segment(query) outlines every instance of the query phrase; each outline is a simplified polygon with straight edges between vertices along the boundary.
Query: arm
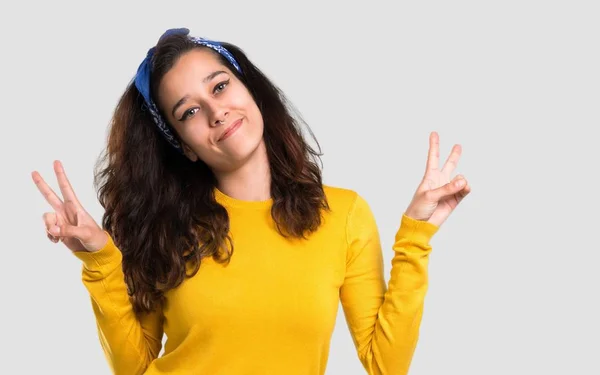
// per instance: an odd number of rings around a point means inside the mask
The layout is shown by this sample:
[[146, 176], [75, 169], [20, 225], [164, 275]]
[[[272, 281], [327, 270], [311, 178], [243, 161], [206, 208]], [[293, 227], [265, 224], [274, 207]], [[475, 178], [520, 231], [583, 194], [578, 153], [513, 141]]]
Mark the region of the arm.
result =
[[96, 252], [79, 251], [74, 253], [83, 263], [82, 280], [90, 295], [93, 309], [97, 324], [99, 338], [108, 363], [114, 374], [119, 375], [133, 375], [142, 374], [148, 366], [158, 355], [162, 347], [162, 338], [163, 332], [161, 311], [157, 311], [138, 318], [134, 313], [127, 291], [127, 287], [121, 265], [122, 255], [110, 236], [107, 232], [108, 240], [104, 247]]
[[359, 358], [369, 375], [404, 375], [408, 372], [418, 338], [425, 296], [428, 285], [427, 269], [430, 250], [429, 241], [439, 227], [424, 221], [416, 221], [403, 214], [393, 247], [394, 255], [392, 261], [391, 277], [387, 289], [384, 281], [382, 253], [378, 231], [373, 215], [366, 201], [358, 195], [348, 215], [347, 230], [348, 249], [346, 277], [340, 291], [340, 297], [346, 318]]

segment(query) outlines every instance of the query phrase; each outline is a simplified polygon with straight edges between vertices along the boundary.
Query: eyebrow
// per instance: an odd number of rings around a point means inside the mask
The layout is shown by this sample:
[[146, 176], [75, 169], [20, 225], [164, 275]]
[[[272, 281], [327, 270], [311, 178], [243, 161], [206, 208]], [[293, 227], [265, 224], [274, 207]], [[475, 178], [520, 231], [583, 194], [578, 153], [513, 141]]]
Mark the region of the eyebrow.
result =
[[[186, 95], [180, 99], [174, 106], [172, 110], [172, 116], [175, 117], [175, 113], [177, 109], [185, 103], [190, 97], [190, 95]], [[205, 83], [209, 82], [211, 80], [217, 76], [226, 72], [222, 70], [218, 70], [220, 71], [215, 71], [210, 74], [204, 78], [202, 82]]]

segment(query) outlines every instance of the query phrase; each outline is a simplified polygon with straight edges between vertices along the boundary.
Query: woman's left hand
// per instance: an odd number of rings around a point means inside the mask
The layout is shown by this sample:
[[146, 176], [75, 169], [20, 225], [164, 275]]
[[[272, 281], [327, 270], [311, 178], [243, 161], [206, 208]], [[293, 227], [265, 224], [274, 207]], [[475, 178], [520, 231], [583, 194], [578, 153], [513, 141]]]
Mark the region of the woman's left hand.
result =
[[435, 132], [431, 132], [429, 140], [429, 151], [425, 173], [423, 179], [405, 213], [405, 215], [414, 219], [422, 221], [427, 221], [439, 227], [449, 216], [463, 199], [470, 193], [471, 189], [467, 180], [461, 174], [451, 179], [451, 175], [455, 169], [460, 158], [462, 150], [460, 145], [454, 145], [450, 155], [442, 168], [439, 168], [439, 135]]

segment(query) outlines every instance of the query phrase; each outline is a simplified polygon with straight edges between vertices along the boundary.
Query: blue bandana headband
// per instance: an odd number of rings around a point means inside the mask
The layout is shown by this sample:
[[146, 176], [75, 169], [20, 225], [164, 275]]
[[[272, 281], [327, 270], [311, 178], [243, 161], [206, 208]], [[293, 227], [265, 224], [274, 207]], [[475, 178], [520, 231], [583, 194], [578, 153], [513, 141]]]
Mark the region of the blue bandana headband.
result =
[[[156, 47], [152, 47], [148, 52], [147, 55], [138, 68], [134, 81], [136, 87], [143, 97], [147, 108], [152, 116], [154, 122], [165, 138], [171, 145], [181, 153], [183, 153], [182, 147], [168, 126], [151, 97], [150, 90], [150, 80], [152, 60]], [[227, 61], [233, 65], [237, 71], [241, 73], [241, 68], [231, 53], [218, 42], [196, 37], [189, 36], [189, 30], [185, 28], [169, 29], [160, 37], [159, 42], [167, 36], [178, 34], [188, 36], [189, 40], [199, 45], [207, 47], [212, 49], [227, 59]]]

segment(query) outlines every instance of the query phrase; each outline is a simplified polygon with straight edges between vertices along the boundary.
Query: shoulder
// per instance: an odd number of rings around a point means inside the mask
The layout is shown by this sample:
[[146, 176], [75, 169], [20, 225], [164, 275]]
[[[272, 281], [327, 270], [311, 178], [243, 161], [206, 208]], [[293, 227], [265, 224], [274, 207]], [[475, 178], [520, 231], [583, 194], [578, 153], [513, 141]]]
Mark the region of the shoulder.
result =
[[370, 211], [370, 207], [366, 201], [357, 191], [347, 188], [329, 185], [323, 185], [325, 195], [332, 212], [337, 212], [346, 215], [352, 215], [357, 211], [363, 211], [365, 210]]
[[347, 188], [329, 185], [323, 185], [323, 189], [327, 200], [332, 209], [335, 207], [338, 208], [342, 206], [351, 206], [358, 197], [358, 193], [356, 191]]
[[376, 221], [370, 206], [364, 197], [356, 191], [351, 189], [341, 187], [329, 186], [324, 186], [324, 191], [330, 207], [331, 213], [335, 220], [343, 231], [343, 235], [346, 243], [350, 248], [348, 255], [348, 259], [353, 258], [352, 249], [358, 249], [363, 248], [366, 243], [377, 243], [379, 234]]

